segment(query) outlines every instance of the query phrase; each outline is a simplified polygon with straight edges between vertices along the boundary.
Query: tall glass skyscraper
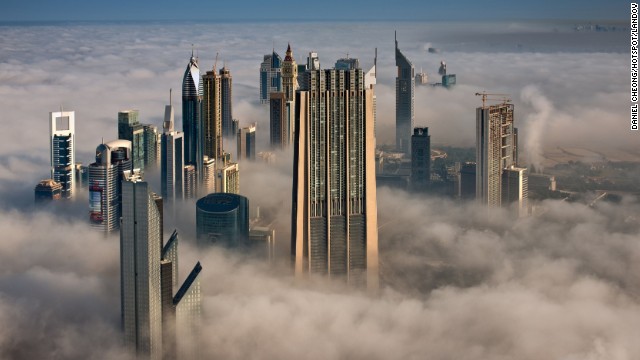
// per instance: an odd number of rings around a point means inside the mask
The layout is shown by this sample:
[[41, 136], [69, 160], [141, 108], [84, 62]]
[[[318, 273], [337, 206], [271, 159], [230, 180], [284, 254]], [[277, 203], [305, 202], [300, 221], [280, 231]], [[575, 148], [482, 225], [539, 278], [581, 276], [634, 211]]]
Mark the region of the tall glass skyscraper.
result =
[[305, 90], [298, 92], [296, 103], [296, 129], [295, 134], [291, 248], [296, 274], [309, 273], [323, 274], [332, 277], [345, 277], [350, 284], [366, 284], [369, 289], [378, 288], [378, 246], [373, 108], [373, 91], [366, 87], [363, 70], [358, 68], [347, 70], [309, 70]]
[[197, 58], [193, 57], [193, 52], [184, 74], [182, 86], [182, 120], [184, 136], [185, 164], [194, 165], [197, 171], [201, 170], [204, 150], [204, 141], [202, 119], [202, 108], [203, 90]]
[[422, 191], [427, 190], [430, 184], [431, 171], [430, 138], [428, 131], [428, 127], [416, 127], [411, 138], [412, 142], [411, 153], [411, 185], [413, 190]]
[[118, 229], [121, 212], [121, 201], [122, 197], [121, 184], [124, 175], [124, 171], [133, 169], [131, 155], [131, 142], [127, 140], [117, 140], [104, 144], [100, 144], [96, 149], [96, 161], [88, 166], [89, 202], [89, 215], [91, 225], [103, 231], [112, 231]]
[[398, 48], [398, 42], [396, 37], [395, 42], [395, 59], [397, 68], [396, 87], [396, 149], [408, 156], [410, 155], [411, 135], [414, 123], [414, 112], [415, 80], [414, 67], [412, 64]]
[[222, 102], [222, 77], [216, 73], [216, 69], [212, 69], [205, 74], [202, 78], [203, 84], [203, 118], [204, 140], [204, 155], [216, 161], [220, 161], [223, 153]]
[[50, 134], [50, 156], [51, 178], [62, 186], [61, 195], [62, 198], [69, 198], [73, 197], [76, 185], [74, 173], [75, 167], [75, 111], [62, 111], [58, 112], [49, 112]]
[[178, 359], [202, 359], [199, 348], [202, 306], [202, 294], [201, 289], [200, 276], [202, 267], [199, 261], [194, 267], [174, 297], [173, 302], [175, 308], [177, 337], [176, 338]]
[[242, 128], [238, 130], [237, 137], [237, 157], [238, 161], [243, 160], [241, 159], [255, 160], [256, 150], [256, 123]]
[[161, 270], [162, 222], [162, 203], [157, 201], [158, 196], [151, 191], [148, 183], [140, 181], [140, 177], [130, 171], [125, 171], [122, 186], [123, 197], [120, 236], [121, 283], [121, 302], [125, 344], [135, 351], [136, 355], [141, 358], [162, 360], [163, 356], [162, 337]]

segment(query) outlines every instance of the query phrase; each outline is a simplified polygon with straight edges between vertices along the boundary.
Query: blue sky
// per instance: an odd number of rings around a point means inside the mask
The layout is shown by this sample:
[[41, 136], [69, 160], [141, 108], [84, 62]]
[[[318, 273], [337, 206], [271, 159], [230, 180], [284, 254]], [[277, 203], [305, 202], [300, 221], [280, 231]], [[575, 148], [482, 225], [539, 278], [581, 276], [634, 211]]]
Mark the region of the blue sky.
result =
[[103, 1], [51, 0], [3, 0], [0, 6], [0, 21], [101, 20], [159, 20], [164, 19], [187, 20], [281, 20], [285, 19], [298, 20], [476, 20], [546, 19], [595, 20], [609, 19], [623, 20], [628, 18], [629, 2], [621, 0], [593, 0], [589, 1], [571, 0], [543, 0], [526, 2], [503, 0], [474, 1], [464, 0], [454, 2], [414, 0], [358, 0], [346, 1], [330, 0], [310, 2], [275, 2], [262, 0], [228, 1], [223, 2], [200, 0], [186, 1], [164, 0], [142, 0], [138, 1], [122, 0]]

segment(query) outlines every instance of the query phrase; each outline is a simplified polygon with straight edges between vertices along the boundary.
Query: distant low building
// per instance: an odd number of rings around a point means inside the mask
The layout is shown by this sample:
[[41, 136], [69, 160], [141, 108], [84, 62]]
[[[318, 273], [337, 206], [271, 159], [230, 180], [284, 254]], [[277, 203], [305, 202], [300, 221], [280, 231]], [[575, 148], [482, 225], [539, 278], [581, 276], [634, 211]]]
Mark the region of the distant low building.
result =
[[47, 179], [41, 181], [35, 188], [34, 192], [35, 194], [35, 203], [39, 204], [54, 200], [58, 200], [62, 198], [62, 185], [52, 179]]

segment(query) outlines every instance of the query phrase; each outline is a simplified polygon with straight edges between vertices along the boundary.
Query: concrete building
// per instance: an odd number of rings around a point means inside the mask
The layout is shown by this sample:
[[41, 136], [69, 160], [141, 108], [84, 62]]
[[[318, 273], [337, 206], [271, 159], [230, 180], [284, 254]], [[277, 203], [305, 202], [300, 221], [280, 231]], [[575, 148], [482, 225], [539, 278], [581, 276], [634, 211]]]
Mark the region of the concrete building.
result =
[[397, 68], [396, 85], [396, 149], [408, 156], [411, 154], [410, 145], [410, 139], [414, 123], [414, 109], [415, 87], [415, 81], [414, 66], [398, 48], [397, 36], [395, 42], [395, 59]]
[[256, 123], [245, 127], [238, 130], [237, 137], [237, 157], [238, 161], [245, 159], [251, 160], [255, 160], [256, 154]]
[[240, 184], [239, 163], [228, 162], [222, 165], [218, 170], [216, 181], [215, 191], [221, 193], [228, 193], [239, 194]]
[[75, 111], [62, 111], [58, 112], [49, 112], [50, 136], [50, 156], [51, 178], [62, 186], [60, 194], [61, 198], [73, 198], [76, 186], [76, 182], [74, 174], [75, 158]]
[[514, 109], [513, 104], [506, 103], [484, 106], [476, 108], [476, 198], [481, 203], [493, 207], [501, 207], [501, 190], [502, 170], [516, 164], [514, 162], [515, 149], [514, 144]]
[[141, 181], [138, 175], [130, 171], [125, 171], [122, 186], [123, 197], [120, 233], [121, 289], [122, 318], [125, 344], [134, 351], [138, 358], [153, 359], [163, 359], [162, 332], [161, 274], [162, 218], [162, 203], [157, 201], [159, 197], [151, 191], [148, 183]]
[[299, 91], [296, 100], [296, 129], [295, 133], [291, 252], [295, 262], [295, 271], [298, 276], [309, 273], [345, 278], [351, 284], [364, 284], [371, 289], [378, 288], [378, 246], [375, 167], [375, 143], [373, 117], [373, 92], [365, 86], [364, 73], [361, 69], [343, 70], [309, 70], [307, 90]]

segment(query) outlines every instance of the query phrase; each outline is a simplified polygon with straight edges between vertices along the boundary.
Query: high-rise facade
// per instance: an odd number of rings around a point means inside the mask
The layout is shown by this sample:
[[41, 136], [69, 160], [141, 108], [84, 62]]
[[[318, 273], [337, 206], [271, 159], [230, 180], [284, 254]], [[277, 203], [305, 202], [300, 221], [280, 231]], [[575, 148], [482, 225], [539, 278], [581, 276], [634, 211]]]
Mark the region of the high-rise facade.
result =
[[503, 170], [501, 185], [501, 199], [502, 205], [508, 207], [513, 205], [518, 214], [519, 217], [524, 217], [528, 215], [528, 169], [512, 166]]
[[221, 86], [221, 106], [222, 128], [222, 133], [223, 137], [231, 137], [235, 136], [233, 129], [232, 100], [232, 93], [233, 87], [232, 80], [232, 76], [228, 68], [225, 66], [219, 71]]
[[199, 261], [194, 267], [174, 297], [173, 302], [175, 308], [176, 324], [176, 350], [178, 355], [178, 359], [202, 359], [199, 347], [202, 307], [202, 295], [200, 277], [202, 267]]
[[216, 189], [216, 160], [205, 155], [203, 161], [203, 170], [202, 168], [203, 176], [202, 185], [200, 186], [199, 193], [205, 195], [214, 192]]
[[122, 187], [123, 197], [120, 236], [121, 283], [122, 316], [125, 344], [136, 352], [137, 358], [156, 359], [163, 359], [162, 334], [161, 271], [162, 223], [162, 215], [161, 202], [157, 201], [158, 196], [151, 192], [148, 183], [142, 181], [133, 173], [126, 171]]
[[476, 197], [479, 202], [486, 205], [497, 207], [501, 206], [501, 182], [503, 169], [516, 165], [514, 161], [515, 150], [514, 143], [514, 105], [507, 103], [484, 106], [476, 108]]
[[373, 125], [373, 93], [366, 86], [362, 69], [340, 70], [309, 70], [305, 90], [299, 91], [296, 100], [296, 119], [292, 216], [292, 255], [295, 260], [295, 274], [310, 273], [323, 274], [332, 277], [346, 277], [350, 284], [366, 284], [371, 290], [378, 287], [378, 252], [375, 168], [375, 142]]
[[431, 171], [430, 168], [431, 164], [430, 147], [430, 136], [428, 132], [428, 127], [416, 127], [411, 138], [412, 143], [411, 148], [411, 184], [413, 189], [419, 191], [427, 190], [430, 184]]
[[414, 71], [414, 66], [398, 48], [398, 42], [396, 37], [395, 42], [395, 59], [397, 68], [396, 85], [396, 149], [406, 155], [410, 155], [410, 139], [414, 121], [415, 76]]
[[295, 101], [295, 93], [298, 88], [298, 84], [297, 80], [298, 76], [298, 69], [291, 48], [290, 43], [286, 51], [284, 60], [282, 64], [282, 75], [283, 91], [288, 101]]
[[143, 125], [140, 124], [139, 119], [139, 110], [123, 110], [118, 112], [118, 139], [128, 140], [131, 141], [133, 168], [144, 169], [145, 152], [146, 148], [145, 143], [145, 134]]
[[76, 185], [74, 173], [75, 165], [75, 111], [61, 111], [59, 112], [49, 112], [50, 134], [50, 156], [51, 178], [62, 186], [61, 193], [61, 198], [73, 198]]
[[237, 137], [237, 157], [238, 161], [245, 159], [251, 160], [255, 160], [256, 152], [256, 123], [242, 128], [238, 130]]
[[194, 57], [193, 52], [184, 74], [182, 86], [182, 119], [184, 138], [185, 164], [194, 165], [195, 170], [201, 170], [204, 151], [204, 142], [202, 116], [203, 88], [198, 65], [198, 60]]
[[260, 67], [260, 104], [269, 104], [270, 98], [270, 94], [273, 92], [282, 92], [282, 79], [281, 75], [282, 65], [282, 58], [274, 51], [270, 54], [264, 55], [263, 61]]
[[[194, 165], [185, 165], [184, 168], [183, 178], [184, 182], [184, 199], [190, 199], [197, 197], [197, 176], [196, 169]], [[202, 168], [202, 163], [201, 166]]]
[[226, 193], [212, 193], [198, 200], [196, 204], [196, 224], [198, 244], [202, 246], [210, 244], [217, 243], [229, 246], [236, 246], [243, 245], [248, 238], [249, 226], [249, 202], [247, 198], [238, 194]]
[[221, 165], [218, 170], [217, 178], [215, 187], [215, 191], [221, 193], [229, 193], [238, 194], [240, 193], [239, 189], [240, 185], [239, 163], [227, 162]]
[[89, 200], [89, 212], [90, 222], [92, 226], [107, 232], [118, 229], [121, 214], [122, 186], [121, 186], [124, 175], [124, 171], [133, 169], [131, 155], [131, 142], [127, 140], [116, 140], [105, 144], [100, 144], [96, 149], [96, 155], [95, 162], [89, 165], [88, 170]]
[[293, 132], [291, 131], [292, 125], [290, 121], [291, 117], [290, 110], [291, 108], [288, 103], [284, 92], [274, 92], [270, 94], [270, 144], [273, 149], [284, 149], [289, 146]]
[[222, 76], [217, 74], [215, 68], [205, 74], [202, 78], [203, 84], [203, 108], [204, 142], [204, 155], [208, 156], [210, 159], [217, 160], [221, 159], [223, 152], [223, 136], [222, 113], [222, 96], [221, 92]]
[[161, 139], [161, 193], [163, 197], [167, 202], [172, 203], [184, 197], [184, 138], [182, 132], [175, 131], [174, 126], [174, 109], [172, 104], [165, 106], [165, 114], [163, 124], [163, 133]]

